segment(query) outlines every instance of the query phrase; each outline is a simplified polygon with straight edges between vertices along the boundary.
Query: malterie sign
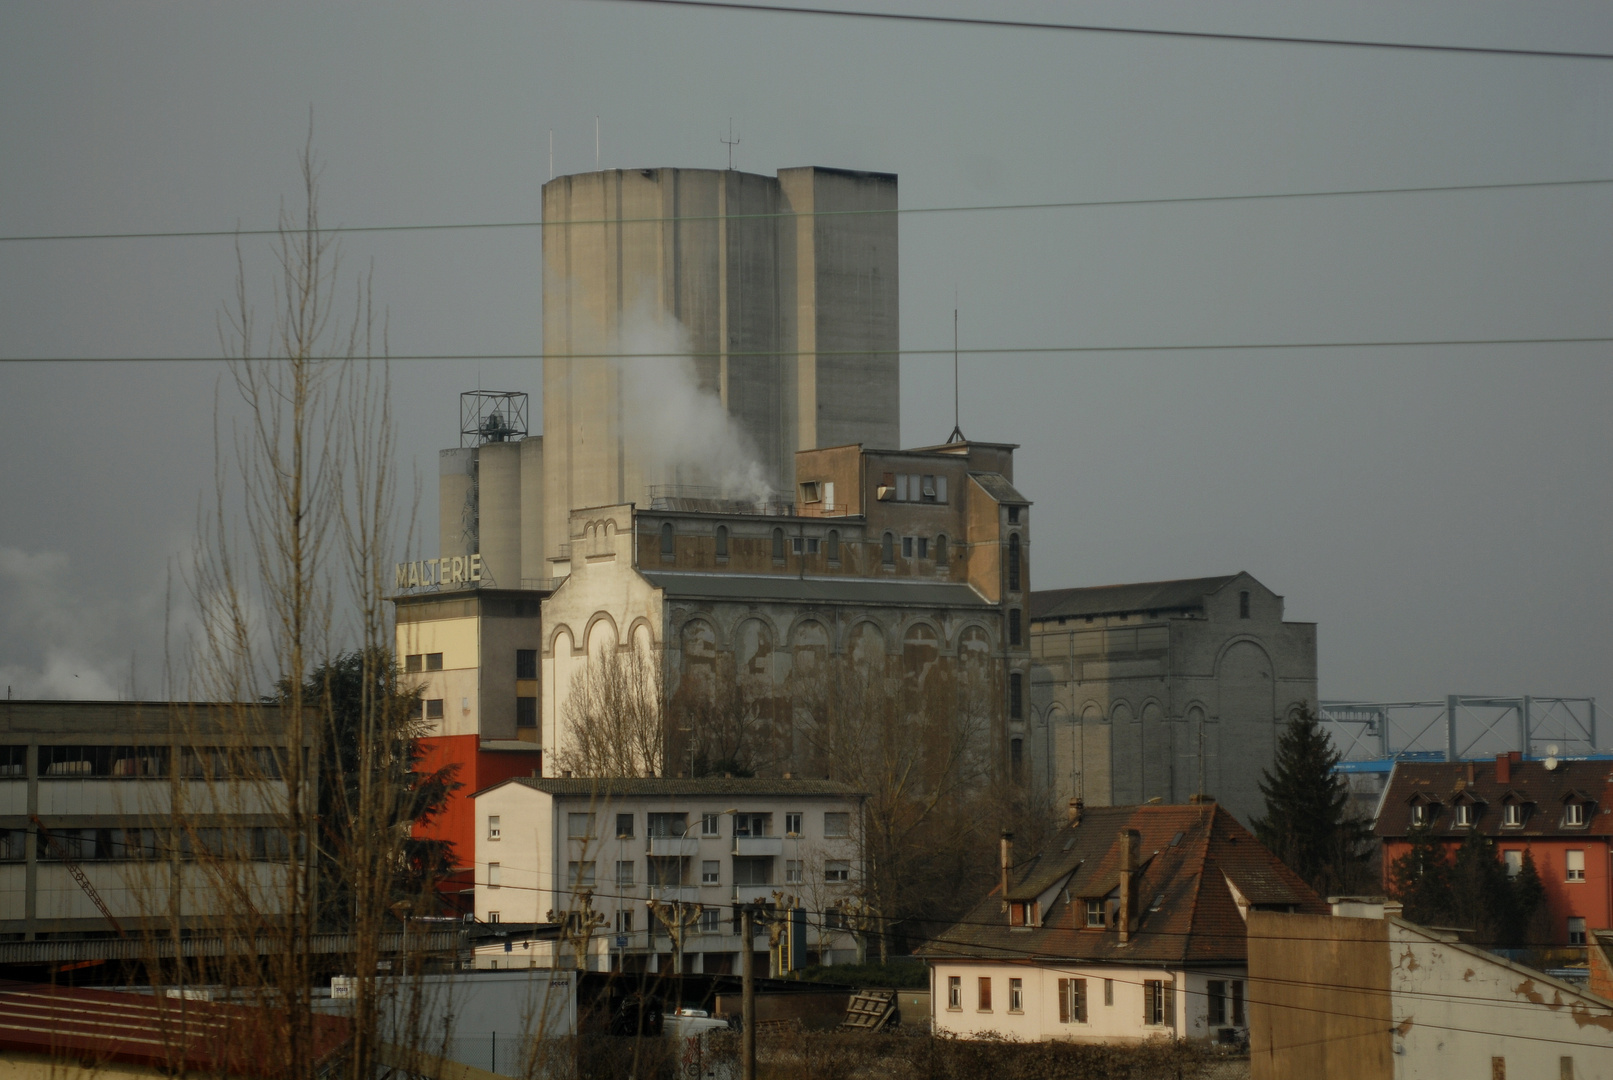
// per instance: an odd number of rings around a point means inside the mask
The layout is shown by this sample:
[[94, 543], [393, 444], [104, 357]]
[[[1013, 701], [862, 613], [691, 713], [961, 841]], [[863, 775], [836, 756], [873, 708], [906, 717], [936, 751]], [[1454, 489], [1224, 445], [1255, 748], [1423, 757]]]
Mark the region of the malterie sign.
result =
[[482, 578], [482, 556], [478, 553], [465, 556], [448, 556], [395, 564], [395, 588], [400, 589], [463, 583], [481, 582]]

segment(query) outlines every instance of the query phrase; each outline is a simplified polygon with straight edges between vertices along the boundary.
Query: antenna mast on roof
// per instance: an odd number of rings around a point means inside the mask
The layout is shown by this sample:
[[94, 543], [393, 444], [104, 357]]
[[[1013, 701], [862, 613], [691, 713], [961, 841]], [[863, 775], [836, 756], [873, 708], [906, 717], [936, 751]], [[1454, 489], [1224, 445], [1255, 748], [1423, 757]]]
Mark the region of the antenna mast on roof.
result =
[[741, 139], [733, 137], [732, 124], [732, 119], [730, 116], [728, 128], [728, 137], [726, 138], [720, 136], [718, 140], [728, 147], [728, 167], [729, 171], [733, 171], [733, 148], [741, 142]]
[[959, 398], [958, 325], [958, 311], [955, 294], [954, 321], [954, 389], [955, 411], [955, 427], [947, 440], [947, 444], [967, 442], [961, 431]]

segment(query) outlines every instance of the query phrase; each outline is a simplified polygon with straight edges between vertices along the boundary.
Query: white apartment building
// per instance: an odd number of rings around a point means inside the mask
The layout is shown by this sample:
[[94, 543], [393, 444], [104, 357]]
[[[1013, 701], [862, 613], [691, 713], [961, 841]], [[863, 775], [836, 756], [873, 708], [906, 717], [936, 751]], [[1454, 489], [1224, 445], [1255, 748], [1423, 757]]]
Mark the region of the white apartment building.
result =
[[[681, 961], [685, 973], [738, 973], [743, 945], [732, 921], [733, 904], [758, 902], [805, 910], [804, 964], [848, 962], [856, 958], [856, 943], [836, 909], [857, 895], [863, 879], [859, 830], [864, 796], [839, 783], [799, 779], [711, 778], [553, 778], [519, 777], [476, 793], [475, 915], [482, 922], [520, 924], [562, 922], [573, 932], [558, 941], [527, 941], [477, 952], [476, 967], [574, 967], [578, 949], [584, 949], [587, 970], [670, 970]], [[749, 946], [758, 955], [755, 971], [769, 972], [770, 931], [762, 926]]]

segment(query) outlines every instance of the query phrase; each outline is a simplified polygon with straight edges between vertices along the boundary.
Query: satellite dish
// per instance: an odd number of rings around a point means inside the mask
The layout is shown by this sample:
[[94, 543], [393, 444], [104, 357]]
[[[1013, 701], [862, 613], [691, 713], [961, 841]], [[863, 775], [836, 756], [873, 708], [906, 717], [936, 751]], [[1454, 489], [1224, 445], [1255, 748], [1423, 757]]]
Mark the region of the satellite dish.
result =
[[1555, 771], [1558, 765], [1558, 758], [1554, 755], [1548, 755], [1544, 762], [1544, 766], [1547, 771]]
[[1547, 755], [1551, 757], [1556, 757], [1560, 752], [1560, 747], [1556, 744], [1550, 744], [1547, 748]]

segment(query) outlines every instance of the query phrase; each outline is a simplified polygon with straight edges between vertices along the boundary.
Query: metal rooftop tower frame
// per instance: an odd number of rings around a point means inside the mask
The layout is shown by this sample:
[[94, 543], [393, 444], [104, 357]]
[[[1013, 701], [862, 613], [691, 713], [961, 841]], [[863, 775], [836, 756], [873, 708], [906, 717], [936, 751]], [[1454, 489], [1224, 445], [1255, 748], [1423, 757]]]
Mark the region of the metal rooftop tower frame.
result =
[[1597, 753], [1596, 699], [1586, 697], [1449, 695], [1441, 700], [1400, 702], [1321, 701], [1319, 719], [1346, 761], [1385, 760], [1411, 754], [1422, 756], [1438, 755], [1452, 762], [1516, 749], [1534, 757], [1537, 749], [1553, 744], [1565, 755]]

